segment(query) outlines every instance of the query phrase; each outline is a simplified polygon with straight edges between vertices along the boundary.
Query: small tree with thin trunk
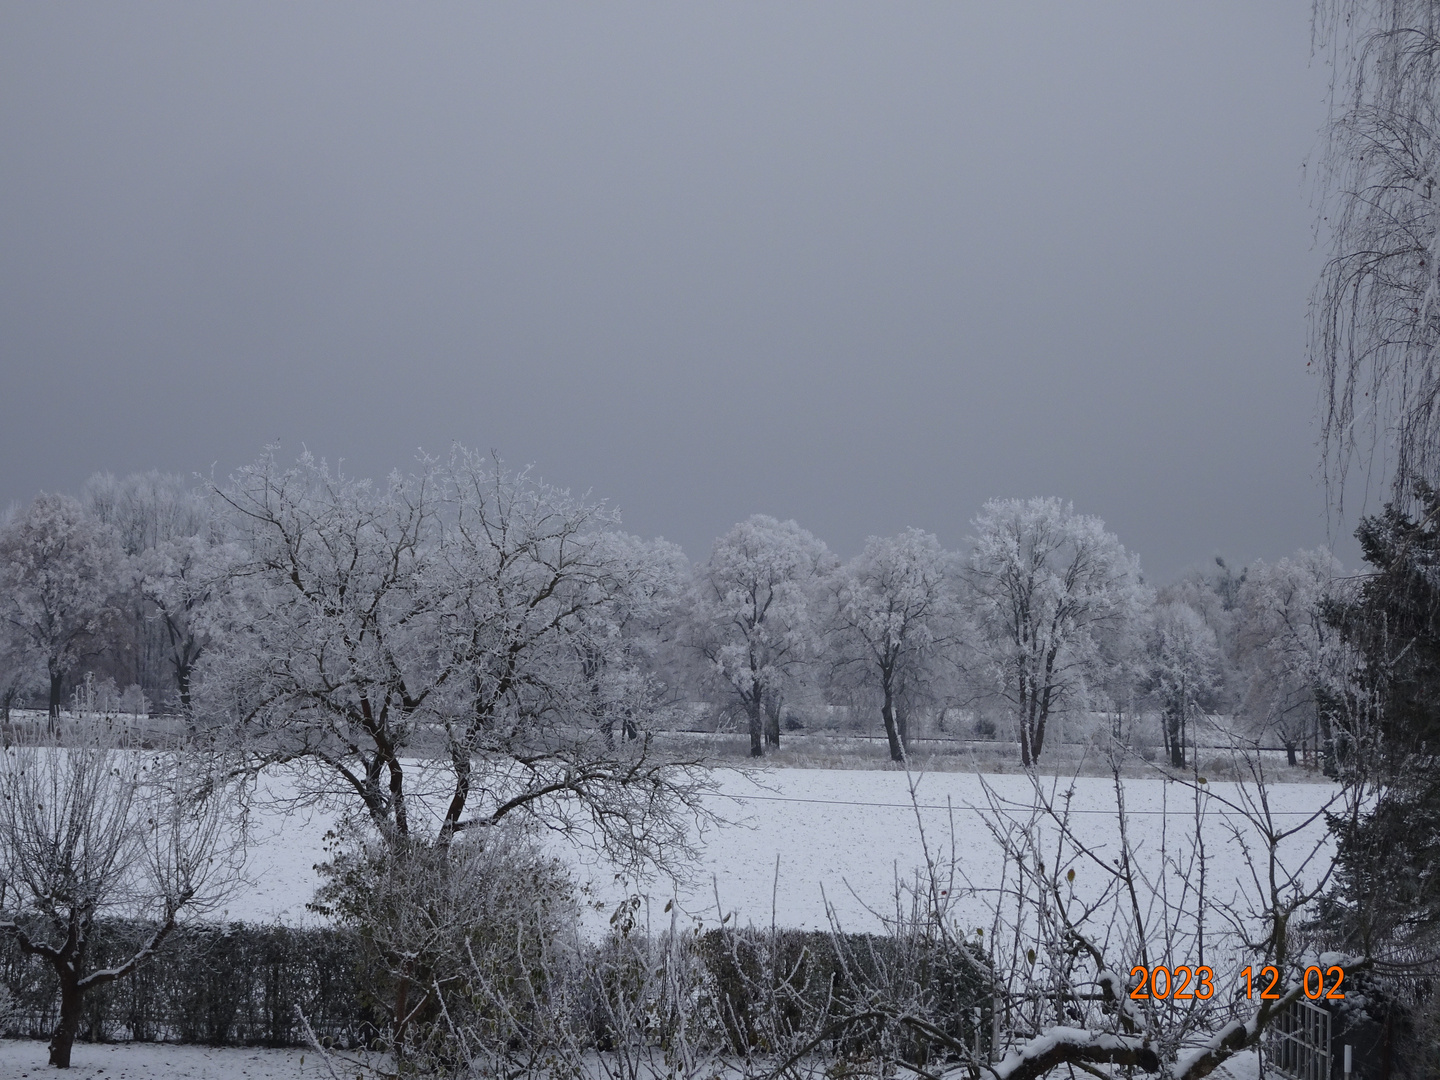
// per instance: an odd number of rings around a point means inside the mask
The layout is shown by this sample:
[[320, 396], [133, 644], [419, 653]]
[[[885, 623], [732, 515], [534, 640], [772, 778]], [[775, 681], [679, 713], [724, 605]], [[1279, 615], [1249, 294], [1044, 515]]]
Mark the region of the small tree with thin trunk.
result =
[[[49, 1064], [68, 1068], [86, 992], [126, 976], [154, 956], [184, 913], [203, 912], [222, 899], [235, 876], [235, 832], [229, 828], [221, 788], [197, 772], [189, 755], [128, 750], [92, 739], [71, 741], [69, 745], [14, 745], [0, 753], [0, 918], [0, 929], [26, 952], [42, 957], [53, 967], [60, 987], [60, 1017], [49, 1047]], [[89, 952], [98, 919], [108, 913], [149, 919], [154, 929], [132, 957], [111, 968], [89, 970]]]
[[1148, 618], [1144, 664], [1147, 688], [1161, 711], [1162, 733], [1171, 765], [1176, 768], [1186, 767], [1187, 724], [1200, 703], [1218, 687], [1220, 675], [1220, 654], [1215, 635], [1200, 613], [1182, 601], [1170, 601], [1156, 606]]
[[944, 551], [934, 535], [912, 528], [893, 538], [870, 537], [863, 552], [835, 576], [835, 626], [840, 665], [854, 673], [859, 683], [879, 692], [881, 716], [892, 760], [903, 761], [908, 751], [908, 728], [903, 700], [908, 676], [919, 676], [922, 665], [953, 636], [955, 602], [950, 554]]

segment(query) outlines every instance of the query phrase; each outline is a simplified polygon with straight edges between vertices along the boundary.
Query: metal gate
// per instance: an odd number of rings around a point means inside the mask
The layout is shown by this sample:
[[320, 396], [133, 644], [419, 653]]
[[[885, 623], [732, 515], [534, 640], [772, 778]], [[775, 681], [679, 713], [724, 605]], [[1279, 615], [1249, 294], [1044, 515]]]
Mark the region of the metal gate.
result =
[[1266, 1069], [1293, 1080], [1331, 1080], [1331, 1017], [1327, 1010], [1304, 998], [1300, 998], [1279, 1014], [1271, 1024], [1264, 1051]]

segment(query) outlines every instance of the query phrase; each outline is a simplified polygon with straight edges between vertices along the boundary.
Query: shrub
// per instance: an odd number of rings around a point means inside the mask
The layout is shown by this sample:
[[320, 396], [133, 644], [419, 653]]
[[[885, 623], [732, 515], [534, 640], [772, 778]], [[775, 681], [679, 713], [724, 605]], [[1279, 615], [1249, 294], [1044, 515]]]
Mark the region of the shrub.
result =
[[[98, 987], [86, 998], [80, 1037], [93, 1041], [124, 1039], [232, 1045], [290, 1046], [303, 1044], [295, 1009], [303, 1010], [317, 1034], [339, 1046], [355, 1045], [374, 1031], [372, 1019], [361, 1003], [354, 962], [358, 945], [356, 934], [344, 929], [231, 924], [182, 926], [173, 932], [156, 961], [115, 982]], [[8, 1036], [48, 1037], [58, 1018], [58, 985], [51, 967], [7, 940], [0, 945], [0, 985], [14, 997], [14, 1011], [2, 1028]], [[98, 920], [90, 951], [96, 966], [105, 966], [129, 955], [154, 932], [154, 925], [140, 920]]]
[[356, 935], [361, 1002], [383, 1018], [383, 1045], [417, 1069], [514, 1054], [554, 1042], [558, 1002], [573, 981], [576, 892], [563, 866], [518, 832], [498, 829], [445, 845], [413, 841], [353, 844], [320, 869], [326, 880], [311, 908], [333, 917]]
[[733, 1053], [776, 1053], [802, 1039], [828, 1046], [833, 1054], [854, 1057], [897, 1057], [923, 1067], [935, 1040], [906, 1037], [890, 1020], [902, 1014], [921, 1016], [933, 1027], [959, 1042], [974, 1046], [991, 1010], [992, 984], [983, 957], [972, 948], [917, 928], [892, 936], [830, 932], [713, 929], [700, 937], [697, 948], [711, 979], [714, 1003]]

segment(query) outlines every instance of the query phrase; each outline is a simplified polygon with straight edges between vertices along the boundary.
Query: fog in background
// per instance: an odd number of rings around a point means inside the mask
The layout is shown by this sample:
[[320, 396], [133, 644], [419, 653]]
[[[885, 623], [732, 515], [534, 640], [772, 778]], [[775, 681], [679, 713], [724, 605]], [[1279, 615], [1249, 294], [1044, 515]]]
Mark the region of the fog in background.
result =
[[1310, 52], [1309, 3], [951, 3], [43, 5], [7, 0], [0, 24], [0, 505], [79, 485], [94, 470], [231, 471], [277, 439], [287, 457], [305, 447], [369, 476], [460, 440], [617, 503], [631, 532], [677, 540], [697, 559], [729, 524], [756, 511], [794, 518], [848, 556], [870, 535], [918, 525], [956, 548], [986, 497], [1059, 494], [1106, 520], [1158, 581], [1219, 552], [1237, 563], [1327, 541], [1313, 414], [1318, 386], [1305, 372], [1306, 297], [1321, 264], [1307, 161], [1317, 154], [1329, 72]]

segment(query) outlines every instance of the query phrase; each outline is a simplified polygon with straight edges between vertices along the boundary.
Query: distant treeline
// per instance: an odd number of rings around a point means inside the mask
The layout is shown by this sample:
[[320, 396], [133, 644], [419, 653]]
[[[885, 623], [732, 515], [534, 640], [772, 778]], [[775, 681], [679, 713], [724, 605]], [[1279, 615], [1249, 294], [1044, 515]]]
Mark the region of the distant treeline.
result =
[[[748, 734], [753, 755], [769, 753], [787, 731], [837, 727], [884, 734], [896, 761], [926, 731], [1015, 740], [1025, 763], [1039, 758], [1067, 716], [1108, 714], [1111, 735], [1160, 748], [1178, 766], [1200, 740], [1196, 727], [1223, 715], [1236, 732], [1291, 751], [1328, 753], [1332, 729], [1315, 693], [1334, 668], [1334, 635], [1321, 613], [1346, 587], [1334, 558], [1321, 549], [1237, 571], [1222, 560], [1157, 590], [1142, 579], [1138, 558], [1096, 519], [1055, 498], [990, 500], [976, 517], [966, 552], [947, 551], [936, 537], [916, 529], [871, 540], [847, 562], [797, 523], [757, 514], [726, 531], [703, 561], [691, 561], [675, 544], [625, 535], [614, 512], [459, 448], [378, 485], [344, 476], [308, 455], [288, 466], [268, 455], [224, 483], [199, 489], [169, 475], [94, 476], [79, 497], [41, 495], [0, 527], [0, 721], [14, 705], [85, 714], [184, 713], [189, 724], [227, 726], [271, 671], [263, 662], [279, 647], [306, 671], [330, 660], [322, 645], [342, 632], [385, 643], [366, 663], [401, 665], [372, 673], [378, 687], [405, 685], [393, 705], [419, 728], [485, 712], [565, 711], [567, 719], [624, 739], [649, 728], [685, 726], [679, 715], [695, 702], [720, 726]], [[274, 684], [263, 691], [284, 702], [304, 701], [314, 688]], [[481, 697], [462, 702], [451, 688], [468, 681]]]

